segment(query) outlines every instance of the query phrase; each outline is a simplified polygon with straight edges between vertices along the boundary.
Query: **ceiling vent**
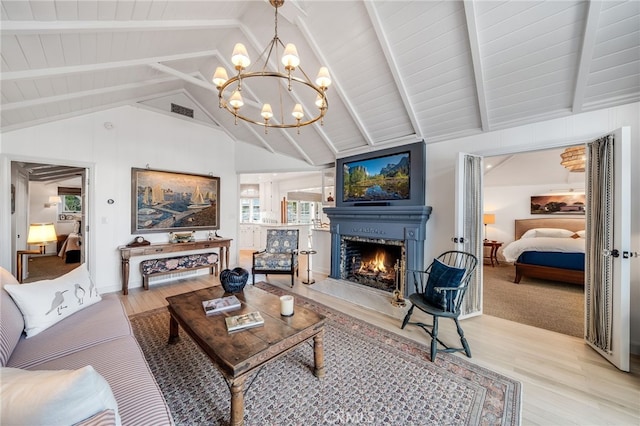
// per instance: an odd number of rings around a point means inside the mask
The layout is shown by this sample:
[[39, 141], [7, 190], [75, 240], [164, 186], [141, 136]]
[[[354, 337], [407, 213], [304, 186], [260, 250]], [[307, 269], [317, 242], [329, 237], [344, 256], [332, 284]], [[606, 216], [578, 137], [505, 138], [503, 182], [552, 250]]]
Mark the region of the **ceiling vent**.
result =
[[186, 116], [192, 118], [194, 117], [194, 110], [177, 104], [171, 103], [171, 112]]

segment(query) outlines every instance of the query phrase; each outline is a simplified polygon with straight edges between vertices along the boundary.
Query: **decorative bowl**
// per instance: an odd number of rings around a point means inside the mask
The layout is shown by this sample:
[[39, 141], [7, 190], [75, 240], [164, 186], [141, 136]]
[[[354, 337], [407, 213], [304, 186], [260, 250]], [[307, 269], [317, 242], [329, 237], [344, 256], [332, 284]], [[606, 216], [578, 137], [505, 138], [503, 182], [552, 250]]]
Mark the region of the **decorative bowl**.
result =
[[180, 233], [176, 232], [170, 232], [169, 234], [171, 243], [179, 243], [190, 242], [195, 241], [194, 236], [195, 235], [195, 231], [191, 231], [193, 232], [184, 232]]
[[249, 273], [248, 271], [239, 267], [237, 267], [231, 270], [227, 269], [223, 270], [220, 274], [220, 279], [222, 286], [226, 292], [231, 293], [237, 293], [242, 291], [248, 281]]

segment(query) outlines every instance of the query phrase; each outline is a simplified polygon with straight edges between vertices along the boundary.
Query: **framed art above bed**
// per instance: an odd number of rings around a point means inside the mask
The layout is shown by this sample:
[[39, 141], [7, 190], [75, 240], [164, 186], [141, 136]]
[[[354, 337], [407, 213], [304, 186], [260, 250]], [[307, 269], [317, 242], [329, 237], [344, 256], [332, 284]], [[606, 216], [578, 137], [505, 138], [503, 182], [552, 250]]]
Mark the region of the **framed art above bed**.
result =
[[576, 193], [568, 195], [547, 195], [531, 196], [531, 214], [543, 214], [566, 215], [584, 215], [586, 211], [585, 197], [585, 193]]

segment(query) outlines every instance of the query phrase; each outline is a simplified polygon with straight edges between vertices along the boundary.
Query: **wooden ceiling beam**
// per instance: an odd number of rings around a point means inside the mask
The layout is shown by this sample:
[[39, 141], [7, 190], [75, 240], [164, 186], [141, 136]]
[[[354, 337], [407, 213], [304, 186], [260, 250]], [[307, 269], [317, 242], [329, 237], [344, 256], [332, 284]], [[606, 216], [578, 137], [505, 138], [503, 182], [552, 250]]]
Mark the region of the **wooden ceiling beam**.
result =
[[471, 60], [473, 67], [473, 71], [475, 82], [478, 106], [482, 129], [483, 131], [487, 131], [491, 130], [488, 115], [488, 109], [486, 97], [486, 90], [484, 86], [485, 78], [483, 74], [482, 57], [480, 49], [480, 42], [477, 28], [475, 6], [473, 1], [466, 1], [463, 2], [464, 8], [471, 55]]
[[583, 36], [579, 62], [577, 65], [577, 72], [574, 89], [574, 94], [572, 106], [573, 113], [578, 113], [582, 112], [584, 101], [584, 97], [590, 72], [590, 67], [593, 57], [596, 41], [596, 36], [598, 28], [598, 23], [602, 6], [602, 1], [590, 1], [588, 13]]
[[143, 31], [165, 31], [211, 29], [231, 29], [240, 27], [239, 21], [234, 19], [223, 19], [219, 20], [159, 20], [137, 21], [104, 21], [100, 20], [86, 21], [20, 21], [4, 20], [0, 31], [0, 35], [24, 35], [65, 34], [92, 33], [101, 31], [116, 32]]
[[138, 66], [147, 66], [156, 63], [175, 61], [198, 58], [220, 56], [218, 50], [207, 50], [170, 55], [118, 61], [90, 64], [45, 68], [8, 72], [3, 72], [0, 76], [0, 81], [11, 81], [35, 79], [89, 72], [101, 71]]

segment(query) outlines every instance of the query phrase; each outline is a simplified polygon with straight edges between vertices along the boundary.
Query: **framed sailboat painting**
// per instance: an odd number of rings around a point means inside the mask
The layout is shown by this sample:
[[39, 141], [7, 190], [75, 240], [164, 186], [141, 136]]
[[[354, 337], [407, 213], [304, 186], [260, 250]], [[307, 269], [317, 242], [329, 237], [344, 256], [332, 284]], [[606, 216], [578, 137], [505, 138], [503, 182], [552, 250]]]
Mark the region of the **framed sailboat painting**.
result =
[[135, 234], [140, 233], [173, 232], [177, 230], [219, 230], [220, 207], [219, 202], [220, 178], [211, 176], [149, 169], [132, 168], [131, 187], [132, 200], [131, 231]]

